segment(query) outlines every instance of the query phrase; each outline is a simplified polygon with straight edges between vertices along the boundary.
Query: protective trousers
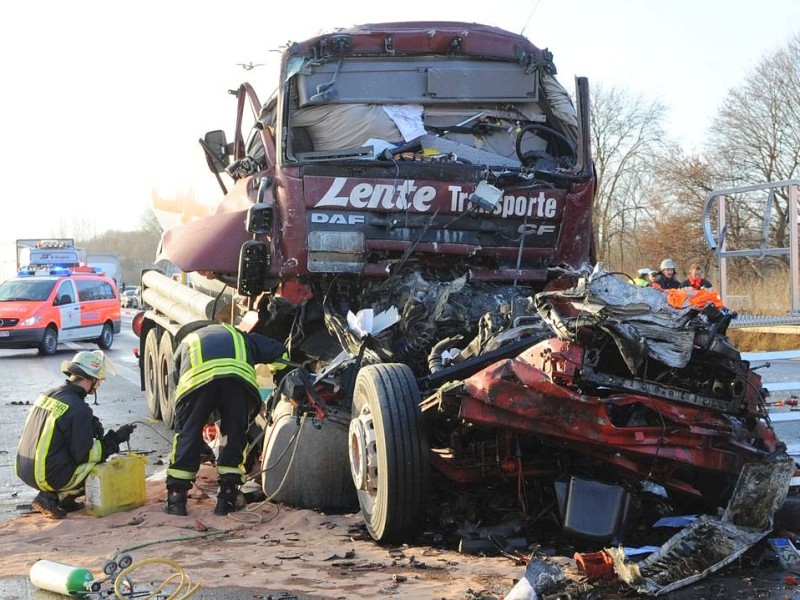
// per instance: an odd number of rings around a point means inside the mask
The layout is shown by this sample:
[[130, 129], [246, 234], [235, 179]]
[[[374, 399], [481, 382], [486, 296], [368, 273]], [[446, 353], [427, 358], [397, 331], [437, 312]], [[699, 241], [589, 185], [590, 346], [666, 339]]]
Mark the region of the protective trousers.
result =
[[196, 477], [204, 444], [202, 437], [203, 428], [214, 411], [218, 411], [221, 422], [220, 426], [222, 435], [216, 469], [219, 476], [235, 476], [240, 484], [245, 482], [245, 450], [247, 442], [247, 432], [252, 400], [244, 385], [233, 378], [222, 378], [213, 380], [186, 395], [176, 407], [175, 426], [176, 431], [167, 475], [167, 487], [171, 489], [188, 489]]

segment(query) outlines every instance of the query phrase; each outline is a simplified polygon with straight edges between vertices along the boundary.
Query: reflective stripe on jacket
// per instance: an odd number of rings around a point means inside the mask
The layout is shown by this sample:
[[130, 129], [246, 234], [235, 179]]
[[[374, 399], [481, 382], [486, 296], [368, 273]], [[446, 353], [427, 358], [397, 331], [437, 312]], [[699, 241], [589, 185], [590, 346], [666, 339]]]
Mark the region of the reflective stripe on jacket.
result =
[[205, 327], [186, 336], [177, 349], [175, 357], [174, 377], [178, 378], [175, 394], [176, 405], [187, 394], [214, 379], [228, 377], [239, 379], [250, 387], [256, 398], [260, 398], [254, 365], [254, 359], [243, 334], [230, 325], [224, 324], [216, 324]]
[[59, 387], [44, 393], [36, 400], [29, 413], [19, 442], [15, 466], [16, 475], [30, 486], [43, 491], [55, 491], [71, 489], [81, 484], [95, 464], [102, 460], [102, 443], [94, 437], [93, 412], [84, 399], [87, 392], [70, 381]]

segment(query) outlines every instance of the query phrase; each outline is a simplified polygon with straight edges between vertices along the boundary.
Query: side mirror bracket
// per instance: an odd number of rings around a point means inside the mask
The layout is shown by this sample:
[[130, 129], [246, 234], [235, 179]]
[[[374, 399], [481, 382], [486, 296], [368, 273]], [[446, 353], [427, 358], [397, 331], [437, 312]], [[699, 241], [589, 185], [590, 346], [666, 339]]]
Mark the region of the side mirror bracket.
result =
[[205, 153], [208, 166], [213, 173], [223, 173], [229, 164], [231, 155], [229, 146], [227, 142], [224, 130], [215, 130], [207, 133], [199, 141]]

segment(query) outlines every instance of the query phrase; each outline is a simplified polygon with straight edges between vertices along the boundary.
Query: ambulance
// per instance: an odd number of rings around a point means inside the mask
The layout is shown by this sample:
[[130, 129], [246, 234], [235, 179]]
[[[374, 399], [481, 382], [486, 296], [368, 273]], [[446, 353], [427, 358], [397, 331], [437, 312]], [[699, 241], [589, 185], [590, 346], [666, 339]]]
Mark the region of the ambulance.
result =
[[66, 341], [91, 341], [104, 350], [111, 348], [115, 335], [121, 331], [121, 317], [120, 302], [116, 282], [91, 268], [83, 267], [72, 269], [58, 267], [45, 270], [22, 269], [17, 276], [0, 284], [0, 349], [37, 348], [40, 355], [51, 355], [55, 353], [59, 343]]

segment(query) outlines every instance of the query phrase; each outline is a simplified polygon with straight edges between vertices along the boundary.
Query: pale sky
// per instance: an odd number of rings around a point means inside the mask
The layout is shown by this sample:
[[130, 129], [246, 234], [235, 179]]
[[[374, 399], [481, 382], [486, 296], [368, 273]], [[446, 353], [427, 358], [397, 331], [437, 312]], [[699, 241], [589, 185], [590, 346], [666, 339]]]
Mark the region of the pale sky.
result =
[[571, 91], [575, 74], [588, 76], [591, 84], [624, 86], [647, 99], [659, 99], [669, 108], [668, 131], [688, 150], [699, 150], [710, 122], [731, 87], [738, 86], [764, 56], [784, 46], [800, 29], [800, 0], [507, 0], [497, 3], [462, 0], [371, 2], [356, 0], [291, 2], [282, 4], [281, 14], [294, 10], [294, 16], [279, 16], [270, 1], [145, 0], [114, 2], [94, 0], [31, 0], [4, 5], [0, 27], [0, 61], [3, 87], [0, 108], [0, 162], [4, 176], [1, 191], [0, 242], [70, 233], [73, 223], [93, 223], [97, 233], [110, 229], [133, 230], [151, 201], [152, 188], [167, 196], [193, 188], [201, 201], [213, 205], [221, 199], [214, 178], [207, 170], [197, 139], [213, 128], [232, 133], [235, 105], [227, 91], [245, 80], [253, 84], [262, 102], [275, 90], [276, 74], [266, 66], [245, 72], [237, 63], [276, 63], [280, 46], [332, 28], [367, 22], [438, 20], [478, 22], [522, 33], [536, 45], [553, 51], [560, 81]]

